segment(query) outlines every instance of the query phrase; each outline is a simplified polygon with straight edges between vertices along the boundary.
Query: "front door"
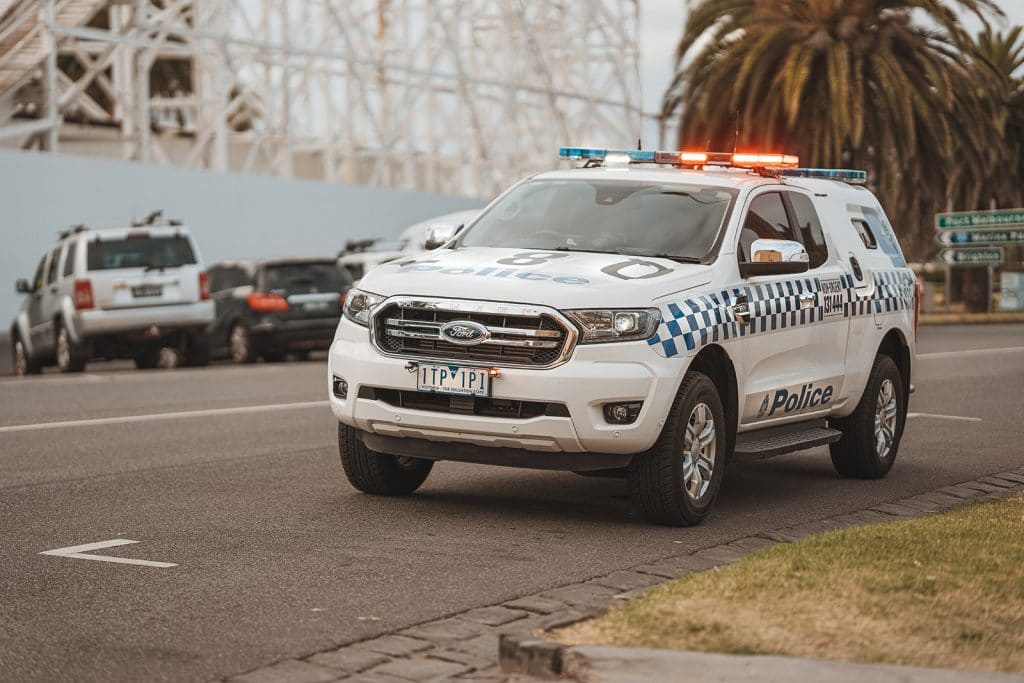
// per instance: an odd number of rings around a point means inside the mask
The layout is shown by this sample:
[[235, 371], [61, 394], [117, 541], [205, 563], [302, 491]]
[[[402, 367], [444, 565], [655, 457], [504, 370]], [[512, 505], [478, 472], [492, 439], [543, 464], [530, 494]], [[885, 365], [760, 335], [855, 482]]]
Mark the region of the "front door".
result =
[[745, 343], [745, 382], [742, 388], [741, 427], [760, 427], [828, 414], [841, 394], [849, 323], [843, 310], [849, 284], [847, 275], [829, 248], [811, 199], [799, 191], [786, 189], [763, 192], [751, 199], [740, 236], [738, 258], [747, 260], [751, 243], [758, 238], [786, 239], [803, 243], [811, 261], [808, 272], [796, 275], [749, 277], [742, 288], [747, 293], [750, 322]]

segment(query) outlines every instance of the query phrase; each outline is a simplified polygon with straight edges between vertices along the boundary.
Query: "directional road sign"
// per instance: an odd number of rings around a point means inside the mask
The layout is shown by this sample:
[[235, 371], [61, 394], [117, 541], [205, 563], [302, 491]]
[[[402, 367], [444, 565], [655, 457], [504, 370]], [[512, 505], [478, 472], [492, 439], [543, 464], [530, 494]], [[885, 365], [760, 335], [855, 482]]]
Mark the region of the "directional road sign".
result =
[[937, 230], [959, 229], [1024, 227], [1024, 208], [1012, 209], [947, 213], [936, 214], [935, 222]]
[[938, 245], [947, 247], [954, 246], [971, 246], [988, 244], [992, 245], [1005, 244], [1024, 244], [1024, 228], [996, 229], [988, 229], [954, 230], [942, 230], [936, 233], [935, 240]]
[[984, 248], [942, 249], [938, 255], [938, 260], [951, 265], [995, 265], [1002, 264], [1004, 260], [1004, 251], [1002, 247]]

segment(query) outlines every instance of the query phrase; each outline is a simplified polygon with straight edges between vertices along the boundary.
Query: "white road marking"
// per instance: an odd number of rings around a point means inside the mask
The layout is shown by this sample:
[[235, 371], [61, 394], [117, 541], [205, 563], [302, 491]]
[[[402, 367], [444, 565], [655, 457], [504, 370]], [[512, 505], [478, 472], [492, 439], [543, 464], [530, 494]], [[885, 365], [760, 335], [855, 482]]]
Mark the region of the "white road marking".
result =
[[982, 418], [965, 416], [946, 415], [938, 414], [933, 414], [913, 412], [907, 412], [907, 418], [916, 418], [921, 417], [925, 418], [940, 419], [974, 422], [979, 422], [983, 421]]
[[986, 349], [971, 349], [965, 350], [917, 354], [917, 359], [933, 359], [956, 358], [966, 356], [986, 355], [1007, 353], [1024, 352], [1024, 346], [1018, 346], [1014, 347], [1005, 347]]
[[139, 541], [124, 539], [113, 539], [106, 541], [61, 548], [42, 552], [38, 554], [88, 560], [101, 561], [114, 563], [138, 565], [163, 568], [178, 566], [174, 563], [160, 562], [145, 560], [88, 554], [90, 551], [136, 543]]
[[123, 416], [77, 420], [36, 423], [0, 427], [0, 434], [5, 433], [80, 427], [139, 422], [168, 420], [199, 417], [221, 416], [316, 407], [323, 407], [330, 403], [326, 400], [223, 408]]

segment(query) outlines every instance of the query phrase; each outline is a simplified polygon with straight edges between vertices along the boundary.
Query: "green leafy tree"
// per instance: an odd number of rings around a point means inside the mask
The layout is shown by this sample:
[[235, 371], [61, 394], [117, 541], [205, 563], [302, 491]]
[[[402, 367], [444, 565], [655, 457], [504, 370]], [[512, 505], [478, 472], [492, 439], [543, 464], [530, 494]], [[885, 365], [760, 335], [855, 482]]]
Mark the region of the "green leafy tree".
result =
[[680, 145], [687, 149], [797, 151], [806, 166], [866, 168], [910, 254], [921, 256], [930, 248], [931, 215], [948, 204], [952, 163], [976, 170], [993, 162], [992, 127], [999, 124], [990, 101], [991, 75], [975, 88], [974, 58], [964, 58], [974, 45], [958, 19], [957, 9], [985, 17], [1002, 15], [994, 0], [697, 0], [693, 4], [676, 53], [676, 75], [663, 101], [663, 117], [680, 116]]

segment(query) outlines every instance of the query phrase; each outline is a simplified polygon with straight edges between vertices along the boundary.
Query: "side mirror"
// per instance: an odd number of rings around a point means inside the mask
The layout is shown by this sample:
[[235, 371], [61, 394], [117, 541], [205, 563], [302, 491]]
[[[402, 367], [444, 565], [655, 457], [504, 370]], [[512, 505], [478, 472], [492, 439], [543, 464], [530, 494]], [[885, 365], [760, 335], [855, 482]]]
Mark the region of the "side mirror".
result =
[[803, 245], [794, 241], [775, 239], [755, 239], [750, 248], [751, 256], [750, 262], [740, 263], [740, 272], [743, 277], [773, 275], [797, 274], [807, 272], [809, 268], [809, 257]]
[[464, 225], [457, 225], [438, 223], [429, 226], [425, 243], [425, 250], [431, 250], [436, 249], [442, 246], [455, 237]]
[[17, 279], [15, 285], [16, 292], [20, 294], [27, 294], [32, 292], [31, 286], [27, 279]]

